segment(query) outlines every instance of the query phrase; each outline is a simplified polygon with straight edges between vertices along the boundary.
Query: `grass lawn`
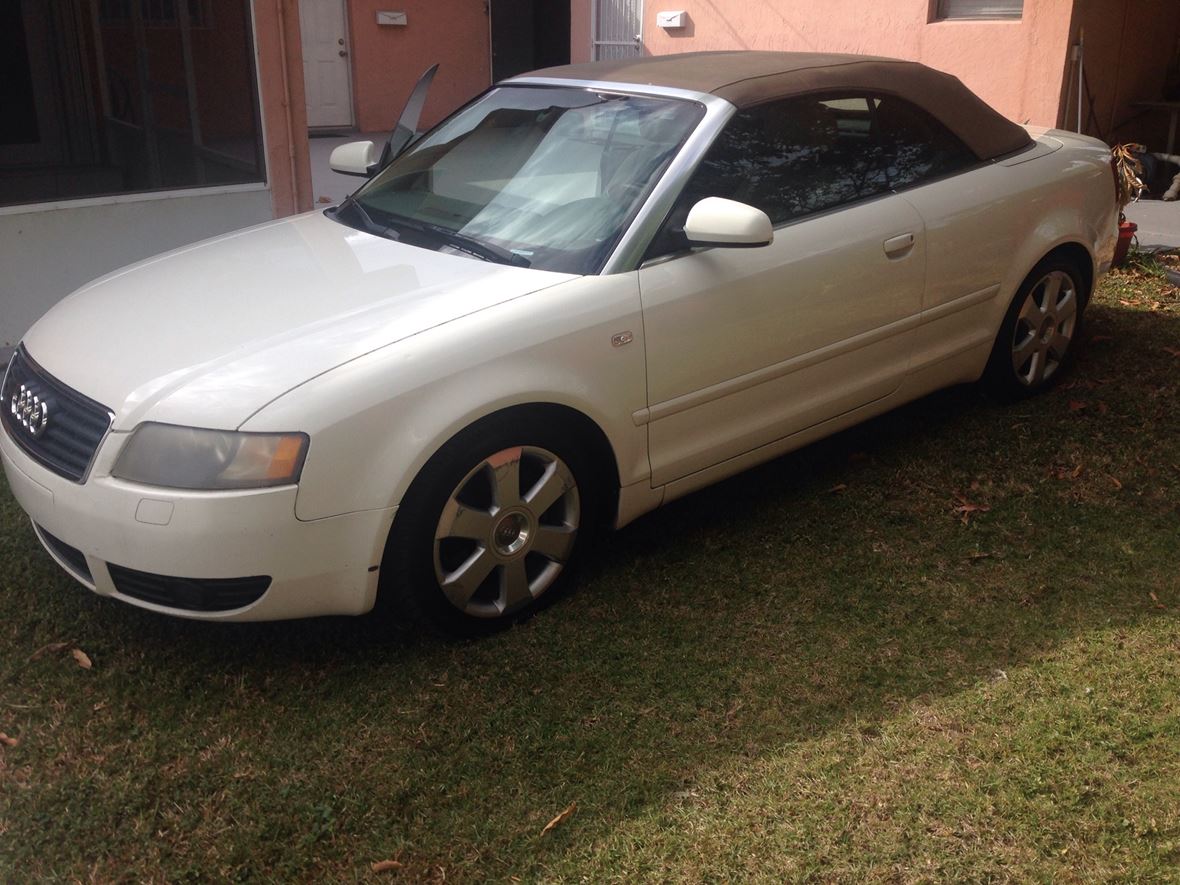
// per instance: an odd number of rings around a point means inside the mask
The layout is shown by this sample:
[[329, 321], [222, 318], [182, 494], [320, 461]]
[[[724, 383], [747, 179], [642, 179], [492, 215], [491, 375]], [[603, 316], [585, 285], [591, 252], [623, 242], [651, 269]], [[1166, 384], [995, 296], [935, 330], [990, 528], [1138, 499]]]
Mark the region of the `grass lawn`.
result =
[[[0, 880], [720, 881], [805, 879], [843, 881], [1164, 881], [1180, 875], [1180, 296], [1148, 265], [1108, 277], [1091, 308], [1077, 371], [1051, 395], [1011, 407], [987, 403], [971, 388], [949, 390], [672, 505], [610, 538], [574, 593], [524, 626], [477, 644], [378, 638], [360, 621], [215, 626], [165, 619], [86, 593], [49, 561], [0, 479], [0, 733]], [[576, 810], [545, 835], [541, 829], [574, 802]], [[375, 874], [369, 864], [385, 859], [401, 865]], [[85, 670], [70, 651], [77, 646], [94, 662]]]

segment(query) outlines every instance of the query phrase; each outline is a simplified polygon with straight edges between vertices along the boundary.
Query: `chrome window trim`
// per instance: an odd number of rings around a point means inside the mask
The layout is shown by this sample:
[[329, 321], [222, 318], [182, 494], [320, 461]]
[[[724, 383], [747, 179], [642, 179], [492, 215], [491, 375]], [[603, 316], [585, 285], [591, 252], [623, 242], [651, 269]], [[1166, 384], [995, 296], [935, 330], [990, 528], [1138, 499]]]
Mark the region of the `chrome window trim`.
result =
[[737, 109], [728, 101], [711, 94], [677, 88], [574, 79], [533, 77], [517, 77], [496, 85], [518, 85], [557, 86], [631, 95], [662, 97], [696, 102], [704, 106], [705, 114], [668, 167], [600, 270], [601, 275], [631, 272], [637, 269], [648, 246], [709, 147]]

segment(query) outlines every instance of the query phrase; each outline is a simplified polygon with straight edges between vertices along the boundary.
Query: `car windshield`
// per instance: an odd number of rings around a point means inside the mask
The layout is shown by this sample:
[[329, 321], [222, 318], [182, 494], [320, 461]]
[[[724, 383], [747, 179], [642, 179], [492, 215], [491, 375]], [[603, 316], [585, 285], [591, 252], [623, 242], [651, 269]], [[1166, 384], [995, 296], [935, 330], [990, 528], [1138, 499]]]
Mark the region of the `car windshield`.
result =
[[338, 210], [334, 216], [344, 223], [421, 247], [463, 253], [487, 260], [554, 271], [584, 274], [597, 272], [646, 197], [704, 112], [702, 106], [690, 101], [602, 93], [584, 89], [520, 86], [495, 88], [420, 139]]

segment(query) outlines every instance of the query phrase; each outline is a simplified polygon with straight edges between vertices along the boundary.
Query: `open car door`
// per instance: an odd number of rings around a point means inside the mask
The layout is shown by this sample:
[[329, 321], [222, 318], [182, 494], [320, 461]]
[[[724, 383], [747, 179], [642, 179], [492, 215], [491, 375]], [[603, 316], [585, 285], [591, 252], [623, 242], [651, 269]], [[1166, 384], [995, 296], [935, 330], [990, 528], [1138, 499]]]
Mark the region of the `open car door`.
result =
[[329, 159], [330, 168], [337, 173], [367, 178], [371, 178], [385, 168], [420, 134], [417, 129], [428, 91], [439, 65], [436, 63], [424, 72], [414, 87], [395, 126], [378, 157], [374, 143], [370, 141], [353, 142], [341, 145], [334, 149]]
[[383, 149], [376, 171], [383, 169], [418, 135], [418, 125], [427, 94], [440, 64], [436, 63], [426, 70], [419, 79], [408, 98], [401, 114]]

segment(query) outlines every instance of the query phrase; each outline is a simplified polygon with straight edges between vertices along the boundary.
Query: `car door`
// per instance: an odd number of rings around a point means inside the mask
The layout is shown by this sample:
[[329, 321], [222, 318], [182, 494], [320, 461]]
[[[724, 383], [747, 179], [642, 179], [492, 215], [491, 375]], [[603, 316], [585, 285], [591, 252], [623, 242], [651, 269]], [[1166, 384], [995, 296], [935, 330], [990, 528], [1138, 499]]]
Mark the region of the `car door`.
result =
[[882, 95], [874, 101], [876, 137], [886, 158], [885, 169], [891, 189], [903, 196], [922, 216], [927, 232], [927, 273], [922, 322], [915, 336], [913, 371], [939, 364], [967, 350], [990, 345], [1006, 302], [997, 308], [996, 300], [1012, 297], [1000, 290], [1021, 242], [1028, 237], [1034, 214], [1027, 210], [1046, 197], [1022, 181], [1015, 187], [1009, 162], [1021, 163], [1021, 157], [995, 163], [981, 162], [952, 132], [925, 111], [899, 97]]
[[[925, 234], [920, 214], [906, 200], [890, 194], [871, 140], [872, 104], [863, 96], [794, 98], [738, 112], [709, 150], [639, 269], [648, 371], [648, 410], [637, 418], [648, 422], [653, 484], [659, 486], [750, 451], [889, 395], [905, 376], [924, 289]], [[729, 197], [764, 209], [775, 225], [774, 243], [766, 247], [689, 249], [678, 229], [692, 204], [706, 196]]]

